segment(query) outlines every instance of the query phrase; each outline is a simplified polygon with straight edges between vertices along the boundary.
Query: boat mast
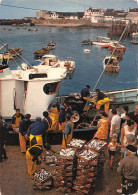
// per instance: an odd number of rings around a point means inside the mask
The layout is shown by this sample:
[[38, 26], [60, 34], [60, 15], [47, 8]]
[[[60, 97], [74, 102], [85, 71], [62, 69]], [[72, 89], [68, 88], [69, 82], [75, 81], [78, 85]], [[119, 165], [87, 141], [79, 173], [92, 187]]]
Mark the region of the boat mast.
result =
[[91, 98], [97, 86], [103, 75], [103, 73], [104, 73], [106, 68], [110, 62], [112, 57], [114, 54], [119, 44], [119, 43], [122, 39], [125, 34], [127, 29], [130, 24], [130, 20], [128, 20], [128, 23], [120, 37], [114, 50], [113, 51], [113, 52], [110, 57], [107, 64], [106, 65], [106, 66], [103, 70], [96, 83], [89, 98], [86, 103], [83, 110], [85, 110], [85, 109], [87, 106], [89, 102], [89, 101]]

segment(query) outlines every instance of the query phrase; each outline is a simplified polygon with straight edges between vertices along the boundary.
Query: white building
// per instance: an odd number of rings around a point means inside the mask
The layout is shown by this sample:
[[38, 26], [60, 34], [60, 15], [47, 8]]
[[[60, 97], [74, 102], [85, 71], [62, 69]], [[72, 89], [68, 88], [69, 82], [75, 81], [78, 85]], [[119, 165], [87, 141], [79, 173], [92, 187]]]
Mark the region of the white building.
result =
[[36, 14], [36, 17], [37, 19], [44, 18], [44, 17], [47, 12], [46, 10], [38, 10]]
[[93, 9], [90, 7], [89, 9], [84, 12], [84, 14], [83, 18], [86, 19], [90, 19], [91, 21], [91, 17], [96, 17], [94, 18], [99, 17], [100, 17], [104, 15], [104, 10], [102, 9]]
[[58, 19], [59, 18], [59, 14], [55, 12], [52, 12], [51, 15], [51, 19]]

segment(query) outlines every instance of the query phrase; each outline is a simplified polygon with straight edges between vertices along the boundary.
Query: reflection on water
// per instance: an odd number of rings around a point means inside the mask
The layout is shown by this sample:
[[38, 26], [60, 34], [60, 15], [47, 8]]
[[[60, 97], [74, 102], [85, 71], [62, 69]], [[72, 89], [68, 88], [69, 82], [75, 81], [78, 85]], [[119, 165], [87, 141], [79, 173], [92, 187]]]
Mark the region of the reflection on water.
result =
[[106, 71], [105, 73], [104, 71], [105, 76], [109, 77], [108, 76], [115, 78], [119, 75], [119, 72], [110, 72]]

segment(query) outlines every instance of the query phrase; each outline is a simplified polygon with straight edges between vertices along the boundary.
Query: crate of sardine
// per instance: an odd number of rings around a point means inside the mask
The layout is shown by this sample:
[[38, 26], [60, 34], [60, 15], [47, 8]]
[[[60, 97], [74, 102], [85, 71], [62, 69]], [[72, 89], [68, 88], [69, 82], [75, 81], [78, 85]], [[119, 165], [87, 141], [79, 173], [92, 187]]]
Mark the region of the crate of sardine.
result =
[[83, 150], [77, 153], [76, 156], [80, 159], [81, 159], [83, 163], [83, 161], [86, 162], [90, 162], [96, 159], [96, 157], [97, 159], [99, 154], [97, 152], [87, 149], [83, 149]]
[[81, 149], [84, 145], [86, 142], [86, 140], [76, 139], [72, 139], [70, 143], [66, 145], [68, 146], [67, 147], [73, 148], [76, 149]]
[[51, 181], [52, 180], [52, 176], [51, 173], [43, 168], [44, 169], [42, 169], [39, 171], [33, 174], [32, 177], [33, 179], [41, 183], [46, 183], [44, 182]]
[[58, 159], [71, 160], [73, 160], [75, 156], [76, 150], [71, 148], [67, 148], [65, 149], [61, 149], [58, 155], [57, 156]]
[[90, 149], [91, 151], [91, 149], [95, 151], [99, 152], [108, 144], [104, 141], [98, 140], [93, 139], [91, 140], [86, 144], [85, 143], [84, 147]]
[[52, 155], [54, 156], [50, 155], [45, 157], [46, 163], [46, 165], [54, 165], [56, 160], [57, 160], [56, 156]]

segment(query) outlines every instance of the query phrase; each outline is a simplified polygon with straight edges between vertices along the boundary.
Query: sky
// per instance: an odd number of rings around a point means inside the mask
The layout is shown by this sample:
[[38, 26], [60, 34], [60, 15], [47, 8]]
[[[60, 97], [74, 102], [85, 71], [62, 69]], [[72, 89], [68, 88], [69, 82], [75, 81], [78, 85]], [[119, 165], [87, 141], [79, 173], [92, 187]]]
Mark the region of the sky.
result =
[[[95, 8], [113, 8], [117, 10], [119, 10], [123, 9], [128, 12], [129, 8], [138, 8], [138, 0], [0, 0], [0, 10], [0, 18], [11, 19], [16, 18], [31, 17], [35, 17], [37, 9], [40, 10], [40, 9], [45, 10], [51, 11], [66, 12], [83, 12], [90, 7]], [[20, 7], [33, 8], [31, 9], [22, 9], [13, 7], [5, 6], [7, 5]], [[6, 5], [4, 6], [1, 5]]]

